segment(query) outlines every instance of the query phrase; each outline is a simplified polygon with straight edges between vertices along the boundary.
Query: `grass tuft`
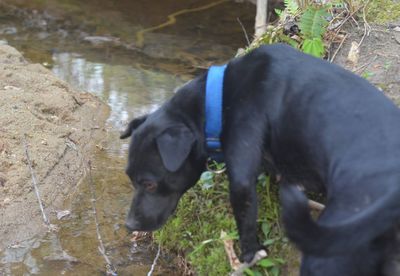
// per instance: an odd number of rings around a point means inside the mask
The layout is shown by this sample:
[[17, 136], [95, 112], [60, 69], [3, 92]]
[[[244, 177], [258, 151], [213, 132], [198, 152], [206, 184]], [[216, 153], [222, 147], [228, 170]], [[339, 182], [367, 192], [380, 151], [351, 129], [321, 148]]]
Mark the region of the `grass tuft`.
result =
[[[205, 172], [197, 185], [188, 191], [182, 198], [177, 209], [176, 215], [159, 231], [155, 232], [155, 241], [161, 244], [164, 249], [183, 255], [193, 271], [198, 275], [228, 275], [231, 270], [224, 247], [223, 241], [220, 237], [222, 231], [226, 232], [231, 239], [235, 241], [236, 251], [239, 256], [238, 241], [238, 235], [232, 211], [229, 202], [228, 181], [225, 174], [216, 174], [209, 172]], [[279, 220], [279, 212], [277, 185], [271, 185], [269, 177], [262, 175], [258, 180], [257, 188], [259, 197], [259, 217], [258, 221], [260, 241], [268, 248], [268, 258], [260, 261], [254, 268], [246, 270], [246, 275], [279, 275], [286, 263], [286, 257], [293, 254], [293, 249], [284, 236], [283, 230]], [[296, 254], [296, 263], [298, 258]]]

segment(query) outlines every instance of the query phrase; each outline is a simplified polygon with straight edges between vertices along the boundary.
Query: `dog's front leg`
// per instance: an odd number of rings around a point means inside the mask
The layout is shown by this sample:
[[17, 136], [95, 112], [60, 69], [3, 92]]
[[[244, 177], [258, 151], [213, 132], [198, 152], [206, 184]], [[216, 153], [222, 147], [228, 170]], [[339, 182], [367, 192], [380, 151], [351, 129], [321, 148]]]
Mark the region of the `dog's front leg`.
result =
[[251, 149], [246, 148], [244, 152], [235, 147], [230, 150], [228, 146], [226, 153], [226, 162], [228, 170], [228, 175], [230, 182], [230, 200], [239, 233], [241, 252], [241, 261], [247, 262], [251, 262], [256, 252], [262, 248], [257, 238], [257, 206], [256, 183], [260, 160], [259, 153]]

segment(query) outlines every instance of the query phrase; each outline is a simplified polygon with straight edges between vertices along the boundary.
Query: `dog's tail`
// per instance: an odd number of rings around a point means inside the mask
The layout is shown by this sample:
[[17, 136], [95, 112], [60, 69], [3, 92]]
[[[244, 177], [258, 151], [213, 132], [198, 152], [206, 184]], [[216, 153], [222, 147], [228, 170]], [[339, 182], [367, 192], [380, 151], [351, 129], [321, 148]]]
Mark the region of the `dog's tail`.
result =
[[306, 196], [296, 186], [282, 183], [280, 195], [282, 206], [282, 217], [286, 230], [287, 235], [299, 248], [304, 253], [312, 255], [329, 256], [351, 251], [367, 243], [372, 239], [383, 233], [395, 224], [399, 220], [400, 208], [400, 190], [398, 185], [393, 185], [393, 190], [387, 193], [386, 196], [378, 200], [370, 206], [349, 218], [334, 225], [321, 225], [312, 219], [308, 205]]

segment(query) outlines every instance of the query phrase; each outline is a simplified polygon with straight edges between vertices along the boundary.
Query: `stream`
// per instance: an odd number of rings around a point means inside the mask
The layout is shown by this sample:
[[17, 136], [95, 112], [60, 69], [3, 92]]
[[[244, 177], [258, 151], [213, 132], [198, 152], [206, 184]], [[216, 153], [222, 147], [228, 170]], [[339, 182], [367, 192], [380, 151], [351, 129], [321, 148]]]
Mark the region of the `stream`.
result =
[[[255, 7], [250, 4], [230, 1], [190, 0], [122, 0], [118, 1], [96, 0], [83, 1], [75, 0], [55, 0], [51, 1], [31, 0], [5, 0], [0, 3], [0, 43], [16, 47], [29, 61], [42, 64], [51, 70], [58, 77], [80, 90], [91, 92], [109, 104], [111, 111], [106, 127], [105, 136], [93, 158], [92, 177], [83, 179], [79, 185], [79, 191], [67, 199], [63, 208], [71, 214], [55, 222], [59, 230], [23, 242], [17, 246], [11, 246], [0, 253], [0, 275], [106, 275], [105, 260], [99, 252], [92, 207], [92, 195], [88, 185], [92, 180], [95, 190], [96, 206], [99, 227], [108, 257], [115, 267], [119, 275], [147, 275], [157, 251], [156, 246], [149, 242], [132, 242], [124, 226], [124, 220], [134, 191], [124, 173], [129, 140], [118, 140], [119, 133], [129, 121], [135, 117], [154, 110], [173, 95], [174, 89], [190, 79], [213, 63], [222, 63], [235, 55], [237, 49], [247, 45], [242, 26], [251, 34]], [[173, 256], [162, 253], [154, 275], [179, 275]], [[154, 27], [168, 21], [168, 15], [180, 13], [173, 23], [162, 28]]]

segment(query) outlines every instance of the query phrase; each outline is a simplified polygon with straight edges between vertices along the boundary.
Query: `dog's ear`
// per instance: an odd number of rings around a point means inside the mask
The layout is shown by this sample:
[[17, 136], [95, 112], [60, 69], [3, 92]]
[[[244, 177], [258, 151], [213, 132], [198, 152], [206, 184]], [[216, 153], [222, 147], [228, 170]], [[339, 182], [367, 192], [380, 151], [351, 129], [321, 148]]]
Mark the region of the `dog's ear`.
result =
[[183, 124], [179, 124], [174, 126], [169, 127], [156, 138], [156, 142], [164, 165], [168, 171], [173, 172], [177, 171], [181, 166], [188, 156], [192, 148], [192, 146], [195, 140], [194, 134], [192, 132], [188, 127]]
[[141, 125], [147, 118], [148, 115], [143, 115], [143, 116], [133, 119], [128, 125], [126, 129], [120, 135], [120, 139], [124, 139], [130, 137], [134, 129], [135, 129]]

